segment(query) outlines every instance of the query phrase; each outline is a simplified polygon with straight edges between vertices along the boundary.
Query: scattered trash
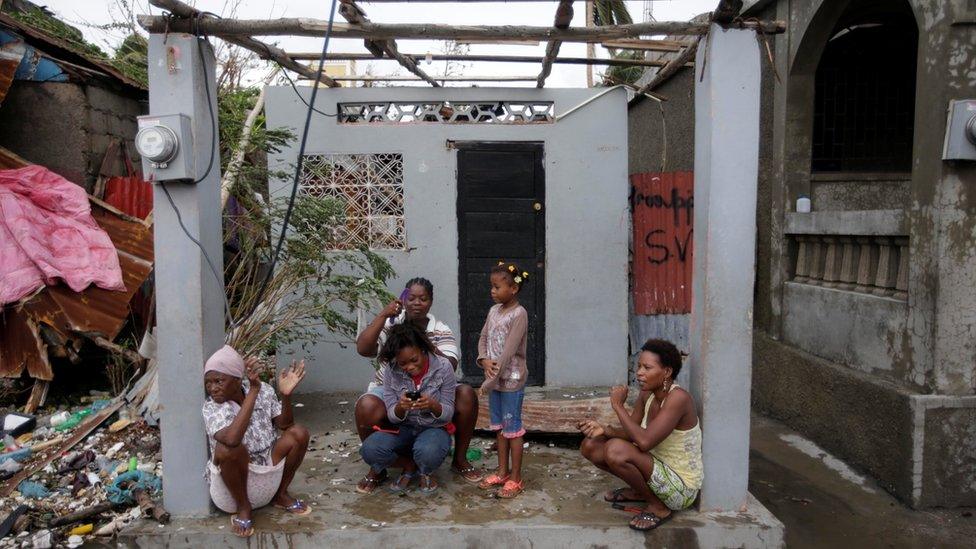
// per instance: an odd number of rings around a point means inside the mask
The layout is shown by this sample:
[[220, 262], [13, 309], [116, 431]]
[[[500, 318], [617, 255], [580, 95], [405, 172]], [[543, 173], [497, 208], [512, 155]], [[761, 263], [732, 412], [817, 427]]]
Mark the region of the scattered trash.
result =
[[23, 497], [34, 499], [40, 499], [47, 498], [51, 493], [44, 485], [34, 481], [24, 480], [18, 485], [17, 489]]
[[121, 431], [127, 427], [132, 423], [132, 419], [124, 418], [118, 420], [109, 426], [109, 431], [113, 433]]
[[469, 462], [472, 461], [477, 461], [481, 460], [483, 456], [481, 449], [477, 448], [469, 448], [466, 453], [466, 458]]
[[10, 436], [17, 437], [30, 431], [36, 426], [36, 416], [24, 414], [14, 412], [4, 415], [2, 429], [5, 436]]
[[74, 536], [82, 536], [88, 534], [92, 532], [94, 527], [92, 523], [86, 523], [88, 524], [81, 525], [74, 528], [69, 531], [69, 535]]
[[292, 405], [295, 407], [298, 408], [304, 407], [304, 404], [300, 403], [296, 403]]
[[347, 401], [340, 401], [339, 400], [338, 405], [348, 405], [349, 402]]

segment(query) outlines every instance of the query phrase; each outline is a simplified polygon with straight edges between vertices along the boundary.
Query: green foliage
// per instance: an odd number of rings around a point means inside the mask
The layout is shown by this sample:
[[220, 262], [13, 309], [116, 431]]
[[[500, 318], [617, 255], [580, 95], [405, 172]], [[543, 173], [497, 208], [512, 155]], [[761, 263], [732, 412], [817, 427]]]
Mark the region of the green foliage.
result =
[[[351, 341], [356, 335], [356, 308], [369, 308], [378, 301], [384, 302], [394, 297], [386, 290], [386, 281], [396, 274], [385, 259], [369, 250], [332, 251], [336, 246], [334, 227], [345, 224], [346, 205], [336, 199], [300, 194], [296, 200], [285, 242], [274, 273], [264, 295], [257, 302], [287, 204], [287, 196], [268, 201], [268, 179], [291, 182], [293, 166], [281, 172], [268, 171], [265, 155], [279, 150], [295, 139], [291, 131], [267, 130], [264, 117], [260, 115], [252, 129], [250, 142], [245, 152], [245, 162], [230, 192], [245, 209], [244, 215], [225, 215], [225, 235], [237, 247], [237, 254], [227, 256], [225, 276], [234, 318], [239, 319], [251, 310], [256, 310], [232, 335], [232, 344], [245, 353], [272, 352], [282, 344], [298, 343], [303, 347], [320, 341], [324, 331], [337, 335], [340, 343]], [[225, 169], [239, 144], [244, 122], [258, 95], [258, 89], [242, 89], [220, 93], [219, 100], [222, 165]]]
[[594, 25], [601, 26], [627, 24], [632, 24], [633, 20], [629, 12], [625, 1], [621, 0], [596, 0], [594, 3]]
[[[605, 78], [611, 84], [625, 83], [632, 84], [638, 81], [645, 71], [645, 67], [637, 66], [630, 67], [622, 66], [611, 66], [605, 72]], [[627, 50], [627, 51], [612, 52], [612, 56], [617, 59], [625, 59], [640, 60], [644, 59], [643, 52]]]
[[[145, 37], [134, 32], [129, 35], [118, 49], [114, 58], [105, 53], [101, 48], [85, 40], [80, 30], [60, 20], [42, 8], [28, 6], [24, 9], [4, 9], [4, 12], [21, 22], [50, 36], [61, 40], [66, 48], [85, 58], [104, 62], [111, 65], [129, 78], [145, 86], [148, 86], [147, 64], [148, 42]], [[119, 24], [114, 23], [103, 26], [94, 26], [98, 28], [119, 28]]]

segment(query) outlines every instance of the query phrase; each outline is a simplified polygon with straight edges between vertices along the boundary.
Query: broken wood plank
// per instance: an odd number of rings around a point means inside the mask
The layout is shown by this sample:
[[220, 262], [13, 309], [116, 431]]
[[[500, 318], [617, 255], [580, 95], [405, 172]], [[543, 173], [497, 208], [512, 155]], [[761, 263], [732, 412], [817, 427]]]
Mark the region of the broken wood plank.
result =
[[[313, 80], [318, 80], [330, 87], [338, 87], [337, 83], [325, 74], [318, 74], [312, 69], [296, 62], [287, 56], [283, 50], [277, 47], [246, 36], [220, 36], [227, 42], [237, 45], [255, 53], [262, 59], [274, 61], [284, 68]], [[167, 10], [174, 15], [180, 17], [182, 21], [188, 21], [192, 18], [200, 17], [199, 21], [205, 21], [211, 18], [198, 10], [178, 0], [150, 0], [150, 4], [159, 8]], [[191, 28], [179, 32], [192, 32]], [[165, 28], [157, 32], [168, 32]]]
[[133, 497], [146, 518], [152, 518], [161, 524], [165, 524], [169, 523], [171, 517], [169, 512], [160, 504], [153, 501], [147, 492], [141, 488], [134, 488], [132, 492]]
[[650, 81], [638, 90], [634, 100], [637, 101], [643, 99], [642, 94], [652, 91], [672, 77], [677, 71], [683, 67], [690, 61], [694, 59], [698, 46], [699, 42], [697, 41], [687, 47], [678, 55], [673, 58], [662, 68], [657, 73]]
[[[532, 399], [530, 393], [523, 401], [522, 416], [523, 426], [528, 432], [578, 434], [577, 423], [583, 420], [594, 420], [604, 424], [618, 424], [617, 417], [611, 408], [608, 396], [552, 399]], [[488, 398], [480, 398], [477, 428], [486, 431], [489, 426]]]
[[36, 379], [27, 402], [23, 410], [27, 414], [33, 414], [39, 407], [43, 405], [46, 399], [50, 385], [50, 381], [40, 379]]
[[83, 334], [94, 342], [98, 346], [111, 352], [121, 356], [130, 362], [140, 366], [145, 362], [145, 358], [130, 349], [126, 349], [110, 341], [103, 337], [95, 335]]
[[[545, 55], [542, 61], [542, 67], [538, 77], [536, 87], [543, 88], [546, 80], [551, 73], [553, 62], [557, 56], [561, 46], [562, 42], [558, 40], [550, 40], [547, 44]], [[572, 0], [560, 0], [554, 19], [554, 27], [561, 30], [569, 28], [574, 12], [572, 5]]]
[[[22, 470], [6, 481], [0, 488], [0, 497], [7, 497], [22, 481], [48, 465], [57, 457], [71, 449], [119, 409], [126, 401], [122, 398], [116, 398], [113, 402], [92, 416], [87, 421], [76, 427], [71, 436], [53, 451], [41, 459], [35, 461], [29, 466], [25, 465]], [[32, 455], [34, 451], [32, 446]]]
[[604, 41], [601, 45], [605, 48], [613, 50], [618, 49], [664, 52], [676, 52], [689, 45], [691, 42], [674, 40], [655, 40], [633, 39], [621, 39], [619, 40]]
[[106, 512], [112, 510], [116, 505], [107, 501], [95, 505], [89, 508], [81, 510], [54, 518], [48, 523], [49, 527], [54, 528], [82, 521], [86, 519]]

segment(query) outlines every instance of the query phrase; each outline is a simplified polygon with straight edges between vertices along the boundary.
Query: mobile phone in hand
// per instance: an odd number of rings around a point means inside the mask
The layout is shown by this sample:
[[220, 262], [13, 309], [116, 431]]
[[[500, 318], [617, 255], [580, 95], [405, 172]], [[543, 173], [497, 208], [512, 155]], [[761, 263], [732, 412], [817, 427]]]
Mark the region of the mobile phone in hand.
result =
[[414, 390], [412, 391], [407, 391], [405, 394], [408, 399], [413, 400], [418, 400], [420, 398], [421, 394], [420, 390]]

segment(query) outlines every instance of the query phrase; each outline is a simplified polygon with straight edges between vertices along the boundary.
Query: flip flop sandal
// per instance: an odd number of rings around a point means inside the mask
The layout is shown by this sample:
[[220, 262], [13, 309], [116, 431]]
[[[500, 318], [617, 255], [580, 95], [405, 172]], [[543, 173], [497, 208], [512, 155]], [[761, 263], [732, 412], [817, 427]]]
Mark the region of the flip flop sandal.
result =
[[[652, 530], [657, 528], [672, 518], [674, 514], [673, 512], [665, 517], [662, 518], [651, 512], [643, 511], [635, 516], [629, 523], [629, 527], [634, 530], [644, 532]], [[634, 523], [650, 521], [650, 525], [646, 527], [638, 527]]]
[[312, 511], [310, 507], [302, 500], [296, 498], [292, 504], [287, 506], [275, 505], [276, 508], [283, 510], [290, 514], [298, 516], [304, 516], [309, 515]]
[[472, 465], [463, 468], [454, 466], [452, 465], [451, 470], [452, 472], [461, 476], [467, 482], [471, 484], [478, 484], [485, 478], [485, 474], [476, 467]]
[[421, 474], [419, 484], [419, 489], [418, 489], [421, 494], [428, 495], [433, 493], [438, 490], [438, 484], [436, 480], [430, 475], [425, 475]]
[[640, 514], [644, 510], [637, 507], [626, 506], [621, 503], [613, 503], [612, 508], [633, 514]]
[[[409, 488], [412, 481], [417, 475], [416, 473], [409, 474], [405, 473], [401, 473], [397, 478], [387, 489], [392, 493], [405, 493]], [[401, 483], [405, 478], [407, 482], [401, 486]]]
[[236, 514], [231, 517], [232, 530], [237, 537], [248, 538], [254, 534], [253, 523], [252, 519], [238, 519]]
[[363, 494], [369, 494], [374, 493], [375, 489], [389, 480], [388, 472], [384, 469], [376, 478], [369, 478], [367, 474], [358, 482], [356, 489], [357, 492]]
[[496, 497], [503, 499], [511, 499], [522, 493], [524, 490], [524, 480], [519, 482], [507, 480], [501, 489], [496, 492]]
[[486, 478], [478, 484], [478, 487], [485, 490], [500, 486], [502, 486], [509, 480], [510, 476], [501, 477], [496, 474], [491, 474]]
[[[645, 500], [635, 499], [630, 499], [623, 496], [623, 493], [630, 488], [625, 487], [621, 487], [613, 490], [608, 494], [604, 494], [604, 501], [611, 503], [638, 502], [642, 502]], [[608, 498], [607, 496], [611, 496]]]

